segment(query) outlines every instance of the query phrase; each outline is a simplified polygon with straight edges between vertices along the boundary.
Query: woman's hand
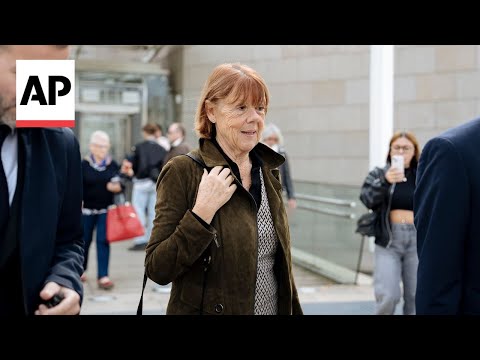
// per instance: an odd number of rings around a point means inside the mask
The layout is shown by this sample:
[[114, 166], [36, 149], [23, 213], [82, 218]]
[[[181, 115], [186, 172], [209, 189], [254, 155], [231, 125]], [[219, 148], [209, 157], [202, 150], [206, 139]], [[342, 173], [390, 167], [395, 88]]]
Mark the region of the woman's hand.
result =
[[118, 182], [108, 182], [106, 186], [107, 190], [113, 193], [118, 193], [122, 191], [121, 184]]
[[128, 161], [129, 160], [124, 159], [121, 166], [120, 172], [130, 177], [133, 177], [134, 173], [132, 166], [132, 162]]
[[405, 181], [405, 173], [396, 168], [392, 167], [390, 167], [386, 173], [385, 176], [386, 180], [391, 184]]
[[230, 173], [230, 169], [224, 167], [222, 171], [222, 166], [216, 166], [208, 173], [205, 168], [200, 183], [195, 204], [192, 211], [206, 222], [210, 224], [216, 212], [231, 198], [237, 187], [234, 183], [234, 178]]

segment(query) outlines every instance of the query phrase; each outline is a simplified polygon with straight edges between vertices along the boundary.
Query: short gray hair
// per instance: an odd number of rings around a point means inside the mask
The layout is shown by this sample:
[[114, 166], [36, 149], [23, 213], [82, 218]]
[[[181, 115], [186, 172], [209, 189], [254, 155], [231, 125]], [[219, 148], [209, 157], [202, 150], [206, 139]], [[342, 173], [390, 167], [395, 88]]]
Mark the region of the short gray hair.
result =
[[90, 139], [90, 143], [94, 143], [96, 139], [100, 139], [108, 141], [109, 145], [110, 144], [110, 140], [109, 136], [106, 132], [99, 130], [92, 132]]
[[279, 145], [283, 145], [283, 137], [280, 129], [279, 128], [279, 127], [272, 123], [270, 123], [265, 126], [265, 127], [262, 134], [262, 141], [269, 137], [273, 135], [275, 135], [278, 137], [279, 141]]

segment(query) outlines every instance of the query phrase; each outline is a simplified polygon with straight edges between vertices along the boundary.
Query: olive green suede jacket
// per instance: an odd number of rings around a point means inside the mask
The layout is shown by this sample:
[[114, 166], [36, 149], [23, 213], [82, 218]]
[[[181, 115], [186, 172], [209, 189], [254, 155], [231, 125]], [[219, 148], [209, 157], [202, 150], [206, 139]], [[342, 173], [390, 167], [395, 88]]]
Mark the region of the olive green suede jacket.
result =
[[[236, 178], [237, 189], [229, 201], [217, 211], [208, 229], [190, 212], [194, 205], [203, 170], [201, 166], [188, 157], [181, 155], [170, 160], [163, 168], [157, 181], [157, 192], [156, 213], [152, 233], [146, 249], [145, 265], [147, 276], [156, 283], [164, 285], [173, 282], [166, 314], [253, 314], [257, 265], [257, 213], [255, 201], [248, 191], [244, 189]], [[278, 315], [302, 314], [292, 272], [290, 244], [290, 236], [285, 207], [283, 201], [278, 166], [284, 162], [284, 158], [260, 142], [255, 148], [263, 162], [262, 171], [271, 213], [279, 242], [274, 269], [278, 284]], [[200, 142], [200, 148], [194, 151], [197, 157], [203, 160], [208, 169], [218, 166], [229, 166], [226, 160], [210, 140], [203, 138]]]

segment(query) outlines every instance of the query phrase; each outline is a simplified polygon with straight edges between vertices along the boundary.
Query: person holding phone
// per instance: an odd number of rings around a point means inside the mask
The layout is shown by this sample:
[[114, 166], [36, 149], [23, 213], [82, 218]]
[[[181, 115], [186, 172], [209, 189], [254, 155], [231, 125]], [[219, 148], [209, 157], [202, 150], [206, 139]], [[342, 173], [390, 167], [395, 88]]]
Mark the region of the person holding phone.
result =
[[414, 225], [413, 203], [417, 166], [420, 155], [420, 148], [417, 140], [412, 132], [395, 132], [390, 141], [390, 147], [384, 168], [376, 167], [368, 174], [361, 189], [360, 201], [368, 208], [380, 212], [382, 235], [375, 238], [375, 256], [374, 287], [376, 302], [376, 315], [392, 315], [401, 297], [400, 283], [403, 283], [404, 315], [415, 315], [416, 276], [418, 264], [416, 245], [416, 231]]

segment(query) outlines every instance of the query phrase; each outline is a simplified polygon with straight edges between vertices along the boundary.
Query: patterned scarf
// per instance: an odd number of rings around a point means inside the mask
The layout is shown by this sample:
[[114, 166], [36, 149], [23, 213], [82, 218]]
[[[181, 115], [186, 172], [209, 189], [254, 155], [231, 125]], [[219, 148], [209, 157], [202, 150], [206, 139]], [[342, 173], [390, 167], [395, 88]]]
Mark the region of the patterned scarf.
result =
[[102, 171], [106, 170], [106, 167], [110, 164], [111, 160], [111, 156], [109, 155], [106, 156], [100, 163], [96, 163], [93, 154], [90, 154], [89, 158], [89, 162], [92, 167], [96, 170], [98, 171]]

